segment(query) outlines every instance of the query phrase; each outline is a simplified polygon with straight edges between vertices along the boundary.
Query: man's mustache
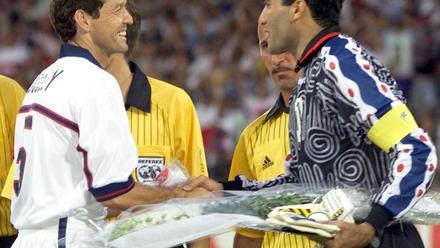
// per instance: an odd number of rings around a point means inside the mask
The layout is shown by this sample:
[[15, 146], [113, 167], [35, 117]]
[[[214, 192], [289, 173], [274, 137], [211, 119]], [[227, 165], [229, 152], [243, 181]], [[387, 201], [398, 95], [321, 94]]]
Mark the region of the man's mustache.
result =
[[272, 74], [278, 73], [278, 72], [293, 71], [293, 69], [289, 67], [284, 66], [281, 66], [277, 67], [272, 70]]

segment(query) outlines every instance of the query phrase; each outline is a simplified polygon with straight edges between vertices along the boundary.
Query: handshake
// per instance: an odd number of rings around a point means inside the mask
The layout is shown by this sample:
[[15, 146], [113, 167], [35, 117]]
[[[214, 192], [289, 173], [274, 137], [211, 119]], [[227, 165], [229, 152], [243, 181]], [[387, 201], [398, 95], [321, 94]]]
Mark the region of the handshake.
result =
[[159, 175], [158, 174], [150, 184], [152, 186], [168, 188], [173, 188], [175, 198], [189, 198], [202, 197], [209, 196], [211, 192], [223, 190], [222, 184], [216, 182], [204, 176], [201, 176], [193, 178], [189, 177], [186, 169], [182, 166], [181, 162], [175, 159], [167, 166], [162, 169]]
[[222, 184], [215, 181], [204, 176], [200, 176], [193, 178], [189, 178], [181, 187], [177, 188], [177, 197], [180, 198], [186, 198], [205, 197], [210, 196], [212, 192], [220, 191], [224, 189]]

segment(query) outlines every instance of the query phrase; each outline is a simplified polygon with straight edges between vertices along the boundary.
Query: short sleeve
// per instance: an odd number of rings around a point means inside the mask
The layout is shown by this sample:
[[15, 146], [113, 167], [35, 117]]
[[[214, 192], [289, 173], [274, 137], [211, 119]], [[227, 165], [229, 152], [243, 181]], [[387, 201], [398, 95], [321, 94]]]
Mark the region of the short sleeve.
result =
[[79, 143], [77, 150], [82, 154], [83, 160], [83, 169], [89, 190], [99, 202], [109, 200], [127, 192], [134, 187], [134, 182], [131, 176], [131, 172], [135, 169], [137, 161], [137, 154], [134, 142], [131, 135], [121, 93], [115, 80], [114, 87], [110, 87], [92, 99], [80, 106], [78, 110], [77, 122], [79, 127]]

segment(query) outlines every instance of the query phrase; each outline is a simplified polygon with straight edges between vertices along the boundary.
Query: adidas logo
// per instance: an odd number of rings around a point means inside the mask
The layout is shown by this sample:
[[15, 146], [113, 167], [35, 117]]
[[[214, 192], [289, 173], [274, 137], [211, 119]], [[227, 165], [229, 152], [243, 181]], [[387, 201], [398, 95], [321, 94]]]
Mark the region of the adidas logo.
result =
[[268, 168], [274, 164], [270, 159], [266, 156], [263, 163], [263, 170], [267, 169]]

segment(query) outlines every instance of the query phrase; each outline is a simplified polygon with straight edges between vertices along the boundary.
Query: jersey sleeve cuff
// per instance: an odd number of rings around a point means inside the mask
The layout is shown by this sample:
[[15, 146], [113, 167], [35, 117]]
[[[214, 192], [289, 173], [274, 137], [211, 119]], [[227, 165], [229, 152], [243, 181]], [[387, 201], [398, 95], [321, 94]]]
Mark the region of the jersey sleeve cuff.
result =
[[234, 181], [221, 182], [222, 185], [224, 190], [243, 190], [242, 183], [242, 182], [239, 177], [240, 176], [236, 176]]
[[377, 204], [373, 204], [370, 212], [365, 221], [366, 222], [372, 225], [375, 229], [377, 235], [378, 235], [382, 232], [384, 228], [389, 222], [393, 220], [393, 216], [382, 206]]
[[129, 191], [135, 186], [135, 182], [133, 180], [131, 175], [130, 175], [127, 180], [128, 181], [122, 182], [109, 184], [105, 186], [98, 188], [92, 188], [89, 190], [98, 202], [102, 202], [110, 200], [128, 192]]

